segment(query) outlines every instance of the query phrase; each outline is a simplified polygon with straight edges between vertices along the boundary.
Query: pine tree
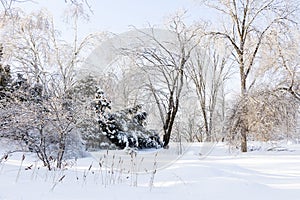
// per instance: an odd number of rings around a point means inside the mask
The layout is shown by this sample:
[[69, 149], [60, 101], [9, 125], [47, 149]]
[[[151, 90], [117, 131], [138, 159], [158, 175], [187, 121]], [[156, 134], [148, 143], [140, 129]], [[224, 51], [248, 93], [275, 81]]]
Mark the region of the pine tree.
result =
[[111, 103], [106, 97], [102, 90], [98, 90], [95, 98], [94, 105], [95, 111], [97, 114], [97, 120], [99, 124], [100, 129], [107, 138], [114, 144], [118, 147], [122, 149], [129, 147], [141, 149], [146, 148], [158, 148], [162, 147], [162, 143], [157, 133], [150, 131], [145, 128], [147, 115], [146, 111], [142, 111], [142, 107], [139, 105], [135, 106], [135, 107], [123, 110], [113, 113], [108, 112], [111, 108]]

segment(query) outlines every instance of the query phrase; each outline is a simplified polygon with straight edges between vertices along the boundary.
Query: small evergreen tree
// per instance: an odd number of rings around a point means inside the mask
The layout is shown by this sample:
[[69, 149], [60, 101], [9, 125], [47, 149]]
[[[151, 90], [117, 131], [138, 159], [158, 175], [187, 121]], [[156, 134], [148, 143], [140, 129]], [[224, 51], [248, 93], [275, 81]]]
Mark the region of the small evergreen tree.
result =
[[99, 124], [100, 129], [107, 138], [114, 144], [118, 147], [122, 149], [126, 148], [126, 147], [142, 149], [145, 148], [158, 148], [162, 147], [162, 143], [158, 134], [153, 131], [150, 131], [145, 128], [145, 122], [148, 114], [140, 109], [143, 108], [139, 105], [132, 108], [119, 111], [114, 113], [110, 113], [109, 111], [111, 108], [111, 103], [106, 97], [103, 91], [99, 89], [97, 90], [94, 102], [94, 108], [97, 115], [97, 120]]
[[80, 119], [78, 122], [78, 127], [79, 131], [84, 143], [87, 150], [95, 150], [110, 147], [111, 143], [106, 136], [102, 134], [102, 133], [99, 129], [98, 123], [96, 119], [96, 114], [93, 109], [95, 104], [94, 98], [97, 91], [97, 81], [95, 77], [90, 75], [78, 81], [72, 92], [73, 96], [76, 100], [77, 104], [79, 104], [83, 108]]

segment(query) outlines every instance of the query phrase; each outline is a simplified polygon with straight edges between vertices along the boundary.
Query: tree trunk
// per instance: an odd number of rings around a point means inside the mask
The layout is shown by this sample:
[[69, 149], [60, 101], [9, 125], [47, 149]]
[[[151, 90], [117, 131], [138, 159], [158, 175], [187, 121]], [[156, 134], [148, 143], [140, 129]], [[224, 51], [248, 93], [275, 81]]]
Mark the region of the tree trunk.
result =
[[[247, 89], [246, 88], [246, 83], [247, 75], [245, 73], [245, 68], [243, 59], [243, 55], [241, 55], [240, 64], [240, 71], [241, 95], [243, 100], [245, 98]], [[240, 125], [242, 125], [241, 130], [241, 151], [243, 152], [247, 152], [247, 130], [245, 122], [244, 122]], [[243, 111], [246, 112], [248, 111]]]
[[168, 149], [168, 145], [170, 140], [170, 135], [171, 137], [172, 130], [176, 115], [177, 111], [177, 110], [175, 107], [173, 111], [172, 111], [169, 119], [166, 123], [165, 129], [164, 131], [165, 133], [163, 137], [163, 148]]
[[169, 130], [164, 134], [163, 139], [163, 148], [167, 149], [170, 147], [168, 146], [170, 139], [171, 131]]
[[209, 123], [207, 117], [207, 113], [205, 104], [202, 104], [201, 107], [202, 112], [204, 120], [204, 125], [206, 137], [206, 140], [204, 141], [211, 142], [211, 133]]
[[63, 135], [62, 134], [59, 142], [59, 148], [57, 158], [57, 168], [59, 168], [59, 170], [62, 166], [62, 162], [65, 150], [65, 141], [64, 141], [65, 139]]
[[241, 137], [242, 137], [241, 140], [241, 151], [243, 152], [247, 152], [247, 130], [244, 128], [242, 128]]
[[170, 105], [173, 105], [170, 112], [169, 111], [167, 118], [166, 116], [166, 121], [164, 127], [164, 131], [165, 133], [163, 137], [163, 148], [168, 148], [168, 145], [169, 143], [172, 130], [176, 115], [178, 110], [179, 104], [179, 100], [177, 97], [176, 101], [175, 106], [173, 103]]

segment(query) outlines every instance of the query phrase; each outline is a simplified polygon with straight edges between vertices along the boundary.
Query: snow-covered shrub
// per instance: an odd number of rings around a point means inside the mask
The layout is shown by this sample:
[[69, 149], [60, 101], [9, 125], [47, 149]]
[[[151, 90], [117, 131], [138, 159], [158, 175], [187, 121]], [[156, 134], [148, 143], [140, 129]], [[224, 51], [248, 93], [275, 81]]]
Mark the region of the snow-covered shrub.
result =
[[231, 145], [238, 147], [241, 140], [241, 130], [245, 128], [247, 136], [247, 140], [252, 141], [261, 141], [266, 142], [271, 141], [290, 140], [297, 137], [296, 129], [297, 111], [299, 108], [299, 103], [292, 97], [281, 91], [266, 90], [249, 92], [243, 99], [238, 99], [228, 116], [227, 123], [227, 128], [228, 134], [227, 138]]
[[144, 148], [158, 148], [162, 147], [162, 143], [158, 134], [153, 131], [150, 131], [145, 128], [146, 123], [147, 113], [143, 111], [140, 105], [113, 113], [107, 111], [111, 109], [110, 102], [105, 96], [104, 92], [99, 89], [96, 94], [96, 97], [94, 103], [94, 108], [97, 115], [97, 120], [99, 124], [100, 129], [104, 135], [106, 135], [109, 140], [118, 147], [122, 149], [127, 147], [143, 149]]
[[3, 109], [0, 110], [0, 136], [12, 140], [21, 141], [19, 142], [27, 148], [26, 150], [22, 145], [22, 149], [36, 153], [39, 158], [49, 170], [52, 169], [54, 163], [56, 163], [59, 169], [63, 160], [67, 158], [81, 157], [85, 155], [84, 150], [84, 145], [78, 133], [78, 122], [80, 117], [79, 112], [81, 110], [81, 105], [76, 103], [76, 99], [68, 94], [64, 96], [55, 95], [52, 91], [45, 91], [45, 89], [40, 83], [31, 84], [19, 73], [17, 79], [13, 81], [10, 87], [10, 95], [2, 98], [9, 99], [3, 104]]

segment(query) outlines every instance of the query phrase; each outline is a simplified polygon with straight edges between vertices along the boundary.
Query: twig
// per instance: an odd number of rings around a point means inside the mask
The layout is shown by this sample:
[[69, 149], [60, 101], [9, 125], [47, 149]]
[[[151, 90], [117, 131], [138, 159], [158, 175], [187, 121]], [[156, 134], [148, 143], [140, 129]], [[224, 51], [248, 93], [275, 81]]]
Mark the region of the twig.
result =
[[57, 182], [55, 182], [50, 191], [53, 192], [55, 187], [56, 187], [58, 183], [62, 182], [62, 181], [65, 177], [67, 175], [63, 175]]
[[17, 184], [20, 174], [23, 163], [24, 159], [25, 161], [25, 156], [23, 153], [21, 163], [20, 165], [16, 179], [16, 182]]
[[158, 151], [155, 155], [155, 157], [153, 167], [153, 171], [151, 175], [150, 181], [149, 184], [150, 190], [151, 192], [154, 185], [154, 178], [157, 171], [157, 161]]

